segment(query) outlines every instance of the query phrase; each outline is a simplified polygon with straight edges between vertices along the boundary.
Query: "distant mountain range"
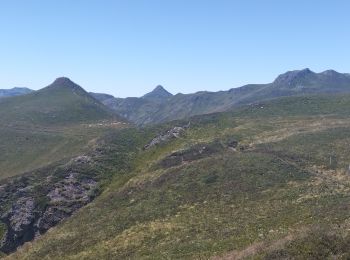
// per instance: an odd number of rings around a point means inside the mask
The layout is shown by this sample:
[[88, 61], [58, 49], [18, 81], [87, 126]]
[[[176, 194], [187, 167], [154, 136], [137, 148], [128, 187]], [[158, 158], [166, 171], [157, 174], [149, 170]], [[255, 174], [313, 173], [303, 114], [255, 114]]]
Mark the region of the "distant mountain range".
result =
[[[333, 70], [328, 70], [321, 73], [316, 73], [308, 69], [289, 71], [278, 76], [272, 83], [264, 84], [251, 84], [225, 91], [212, 92], [204, 91], [191, 94], [179, 94], [173, 95], [166, 90], [161, 86], [157, 86], [152, 92], [148, 93], [141, 97], [117, 98], [111, 95], [102, 93], [88, 93], [103, 104], [131, 122], [140, 125], [144, 125], [154, 123], [159, 123], [173, 120], [186, 118], [191, 116], [225, 111], [240, 105], [248, 104], [252, 103], [284, 96], [294, 96], [308, 94], [331, 93], [346, 93], [350, 92], [350, 74], [343, 73], [339, 73]], [[0, 95], [12, 96], [30, 93], [33, 90], [27, 89], [23, 89], [15, 88], [11, 90], [0, 90]]]
[[159, 123], [188, 117], [196, 115], [225, 111], [239, 105], [247, 104], [283, 96], [292, 96], [308, 94], [327, 93], [345, 93], [350, 92], [350, 74], [345, 74], [339, 73], [333, 70], [328, 70], [321, 73], [316, 73], [308, 69], [287, 72], [278, 76], [274, 82], [267, 84], [250, 84], [237, 88], [233, 88], [227, 91], [211, 92], [204, 91], [191, 94], [180, 94], [172, 95], [160, 86], [156, 87], [153, 91], [139, 98], [116, 98], [109, 96], [94, 95], [100, 101], [130, 121], [140, 125], [155, 123]]
[[32, 92], [34, 91], [28, 88], [14, 87], [15, 88], [7, 89], [0, 89], [0, 98], [5, 97], [15, 96], [27, 94]]

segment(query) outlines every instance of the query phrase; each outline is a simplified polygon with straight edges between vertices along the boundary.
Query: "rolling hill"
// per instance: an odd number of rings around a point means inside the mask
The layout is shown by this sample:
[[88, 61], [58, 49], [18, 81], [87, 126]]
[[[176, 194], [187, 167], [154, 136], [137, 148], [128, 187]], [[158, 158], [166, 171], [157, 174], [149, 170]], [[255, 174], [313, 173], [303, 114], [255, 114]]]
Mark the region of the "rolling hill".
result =
[[[295, 96], [322, 93], [350, 93], [350, 78], [349, 74], [343, 74], [332, 70], [328, 70], [321, 73], [317, 73], [313, 72], [309, 69], [290, 71], [278, 76], [274, 82], [267, 84], [252, 84], [237, 88], [233, 88], [227, 91], [211, 92], [200, 92], [192, 94], [182, 94], [172, 95], [166, 91], [163, 87], [158, 87], [153, 91], [140, 98], [127, 98], [125, 99], [110, 97], [97, 98], [107, 106], [111, 108], [132, 122], [141, 125], [165, 122], [177, 119], [187, 118], [196, 115], [225, 111], [237, 106], [280, 97], [285, 96]], [[160, 95], [155, 99], [150, 99], [146, 97], [154, 95], [159, 91], [165, 95]]]
[[92, 121], [115, 118], [118, 116], [98, 101], [89, 95], [86, 91], [76, 84], [71, 81], [67, 78], [58, 78], [50, 85], [38, 91], [25, 95], [5, 99], [0, 104], [0, 122], [3, 126], [4, 124], [19, 125], [27, 125], [40, 126], [45, 125], [49, 126], [56, 125], [63, 125], [73, 123], [85, 123]]
[[[349, 225], [349, 197], [350, 179], [348, 171], [350, 160], [348, 149], [350, 140], [349, 136], [350, 94], [316, 94], [303, 96], [285, 97], [243, 106], [230, 111], [192, 117], [190, 121], [182, 120], [140, 129], [136, 128], [114, 131], [101, 139], [103, 151], [108, 151], [98, 165], [109, 165], [103, 172], [111, 174], [107, 185], [103, 186], [100, 195], [69, 218], [33, 242], [27, 243], [7, 259], [261, 259], [325, 259], [332, 258], [347, 259], [350, 254], [347, 244], [350, 240]], [[87, 162], [79, 174], [94, 172], [86, 169], [95, 166], [93, 162]], [[111, 161], [118, 158], [122, 160], [118, 163]]]

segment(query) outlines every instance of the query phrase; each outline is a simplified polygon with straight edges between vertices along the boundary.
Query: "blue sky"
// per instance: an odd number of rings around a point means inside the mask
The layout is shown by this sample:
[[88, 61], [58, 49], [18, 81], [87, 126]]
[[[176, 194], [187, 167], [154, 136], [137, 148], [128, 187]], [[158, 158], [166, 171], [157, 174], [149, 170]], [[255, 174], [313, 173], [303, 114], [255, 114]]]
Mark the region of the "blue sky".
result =
[[350, 1], [330, 0], [230, 0], [92, 0], [0, 0], [0, 88], [9, 88], [15, 86], [26, 86], [37, 90], [51, 83], [56, 77], [67, 76], [89, 91], [110, 93], [120, 97], [142, 95], [160, 84], [173, 93], [188, 93], [204, 90], [216, 91], [228, 89], [250, 83], [269, 83], [279, 74], [288, 70], [308, 67], [317, 72], [331, 68], [343, 72], [350, 72]]

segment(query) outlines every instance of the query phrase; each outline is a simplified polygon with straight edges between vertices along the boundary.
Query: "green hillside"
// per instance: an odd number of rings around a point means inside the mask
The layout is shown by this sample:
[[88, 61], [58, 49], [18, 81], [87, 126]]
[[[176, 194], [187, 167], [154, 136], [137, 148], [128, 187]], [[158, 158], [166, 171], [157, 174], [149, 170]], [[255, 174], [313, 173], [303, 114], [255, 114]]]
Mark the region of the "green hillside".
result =
[[350, 95], [318, 96], [282, 98], [267, 102], [246, 106], [234, 111], [194, 117], [190, 121], [184, 120], [138, 130], [124, 130], [122, 137], [119, 131], [114, 131], [105, 138], [106, 149], [112, 151], [111, 158], [123, 157], [125, 164], [116, 164], [108, 185], [103, 186], [101, 195], [74, 215], [35, 241], [26, 244], [8, 259], [246, 259], [348, 259], [350, 252], [348, 245], [349, 239], [350, 201], [349, 148], [350, 140]]
[[0, 179], [11, 176], [23, 173], [64, 158], [69, 158], [85, 149], [89, 147], [89, 141], [99, 136], [106, 128], [115, 127], [112, 123], [122, 121], [117, 116], [102, 104], [87, 93], [82, 88], [66, 78], [59, 78], [49, 86], [38, 91], [25, 95], [7, 98], [0, 101]]
[[5, 125], [13, 127], [25, 125], [26, 126], [42, 126], [63, 125], [73, 123], [85, 123], [98, 120], [109, 119], [115, 116], [112, 112], [82, 89], [82, 88], [66, 78], [58, 78], [49, 86], [38, 91], [25, 95], [5, 99], [0, 102], [0, 121], [1, 125]]

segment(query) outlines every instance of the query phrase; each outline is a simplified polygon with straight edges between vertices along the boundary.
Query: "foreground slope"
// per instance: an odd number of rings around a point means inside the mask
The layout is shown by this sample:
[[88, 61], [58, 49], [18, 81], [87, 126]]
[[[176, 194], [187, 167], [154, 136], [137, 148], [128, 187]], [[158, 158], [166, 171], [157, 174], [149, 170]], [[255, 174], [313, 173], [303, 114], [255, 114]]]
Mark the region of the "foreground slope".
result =
[[1, 154], [0, 163], [0, 253], [11, 253], [24, 243], [44, 234], [49, 229], [70, 216], [77, 210], [91, 201], [99, 192], [100, 187], [112, 174], [115, 169], [114, 162], [120, 167], [128, 160], [119, 154], [117, 159], [113, 158], [113, 147], [107, 146], [100, 137], [107, 135], [109, 131], [118, 132], [129, 126], [116, 115], [79, 86], [66, 78], [58, 78], [49, 86], [33, 93], [21, 96], [3, 99], [0, 103], [0, 150]]
[[[137, 124], [142, 125], [165, 122], [177, 119], [182, 119], [197, 115], [226, 111], [240, 105], [285, 96], [298, 96], [307, 94], [334, 93], [350, 93], [350, 75], [328, 70], [320, 73], [316, 73], [308, 69], [301, 70], [289, 71], [278, 76], [274, 82], [267, 84], [252, 84], [226, 91], [212, 92], [199, 92], [192, 94], [178, 94], [173, 96], [162, 87], [158, 87], [153, 91], [140, 98], [128, 98], [124, 99], [102, 96], [97, 97], [106, 105], [110, 107], [131, 121]], [[157, 96], [156, 93], [160, 93], [156, 99], [149, 99], [148, 96]]]
[[101, 131], [101, 127], [96, 127], [97, 123], [101, 123], [105, 121], [114, 122], [120, 121], [118, 117], [106, 107], [87, 93], [82, 88], [66, 78], [59, 78], [49, 86], [40, 90], [26, 95], [11, 97], [1, 100], [0, 105], [0, 179], [25, 172], [50, 163], [51, 162], [76, 154], [91, 140], [98, 136]]
[[[350, 139], [350, 95], [316, 96], [290, 97], [247, 106], [233, 112], [220, 113], [192, 118], [190, 122], [180, 121], [146, 129], [123, 136], [123, 141], [139, 140], [127, 149], [134, 149], [126, 171], [117, 167], [115, 178], [99, 197], [72, 217], [32, 243], [28, 243], [8, 259], [208, 259], [241, 259], [245, 258], [268, 259], [325, 259], [330, 257], [347, 258], [350, 253], [348, 248], [349, 232], [350, 178], [348, 172], [350, 157], [348, 150]], [[116, 144], [121, 141], [112, 133], [107, 143]]]

